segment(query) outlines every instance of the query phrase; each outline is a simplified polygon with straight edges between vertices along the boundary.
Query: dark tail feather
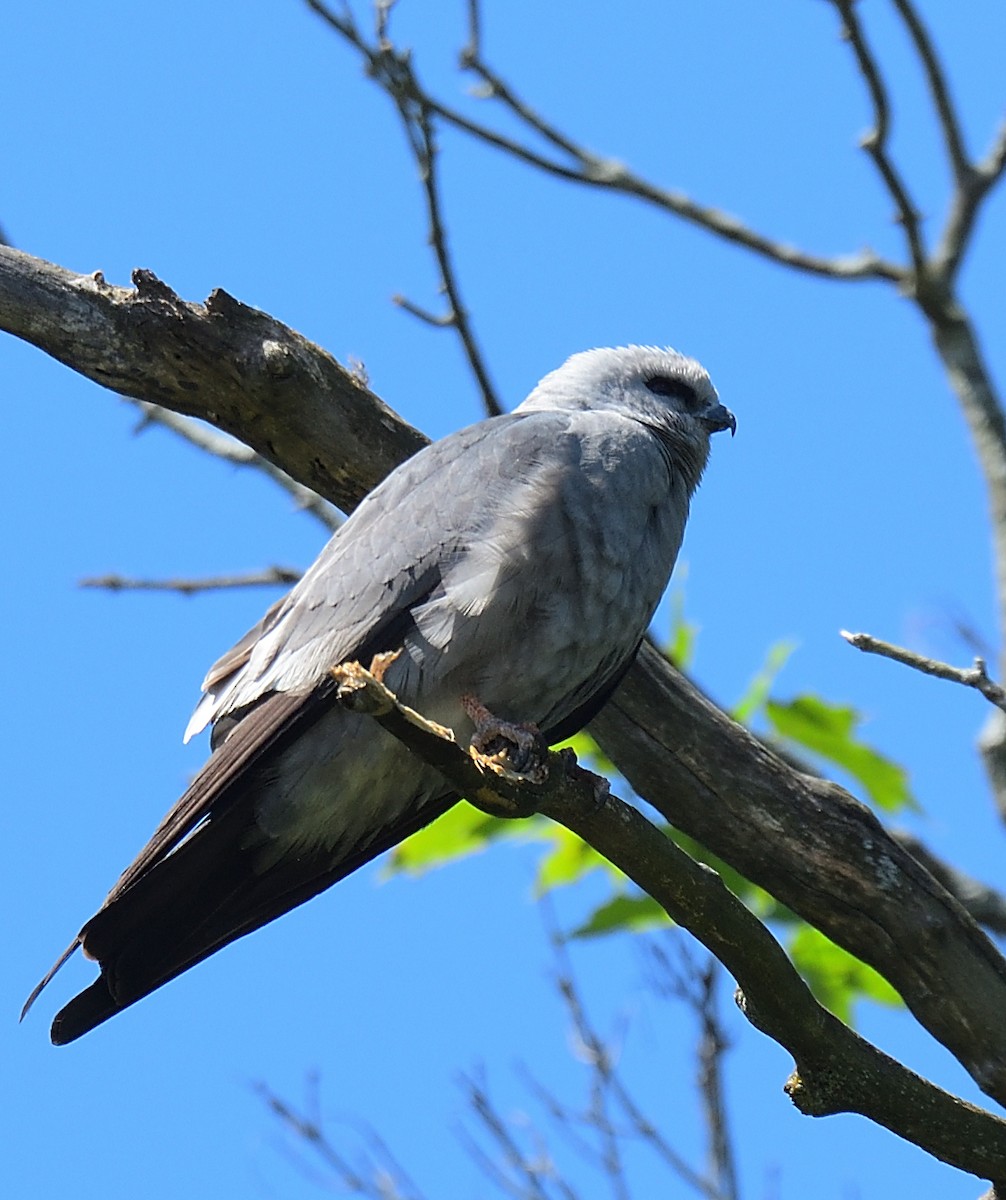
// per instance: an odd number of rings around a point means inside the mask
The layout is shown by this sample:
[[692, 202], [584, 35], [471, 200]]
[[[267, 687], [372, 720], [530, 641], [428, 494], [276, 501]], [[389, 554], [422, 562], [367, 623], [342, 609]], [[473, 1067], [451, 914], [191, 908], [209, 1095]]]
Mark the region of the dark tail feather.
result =
[[102, 975], [64, 1007], [54, 1019], [51, 1028], [51, 1040], [54, 1045], [63, 1045], [73, 1041], [120, 1011], [118, 1006], [111, 996], [104, 976]]
[[264, 867], [262, 837], [233, 811], [203, 825], [191, 837], [95, 915], [82, 929], [79, 941], [88, 955], [100, 962], [101, 976], [57, 1013], [50, 1032], [54, 1045], [71, 1042], [235, 939], [258, 928], [314, 896], [442, 814], [457, 798], [449, 795], [408, 813], [364, 846], [353, 848], [333, 862], [332, 851], [298, 853]]

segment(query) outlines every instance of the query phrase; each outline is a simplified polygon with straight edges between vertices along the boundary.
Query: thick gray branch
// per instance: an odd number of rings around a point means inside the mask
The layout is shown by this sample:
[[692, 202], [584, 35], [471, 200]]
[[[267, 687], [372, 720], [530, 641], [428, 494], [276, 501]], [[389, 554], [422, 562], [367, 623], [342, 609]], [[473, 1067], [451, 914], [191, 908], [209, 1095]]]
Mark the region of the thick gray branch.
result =
[[[640, 794], [683, 829], [889, 979], [924, 1026], [954, 1053], [989, 1094], [1006, 1101], [1006, 964], [967, 914], [916, 860], [887, 835], [871, 813], [840, 789], [790, 768], [717, 709], [648, 647], [593, 728], [606, 751]], [[110, 287], [9, 250], [0, 249], [0, 327], [32, 341], [91, 378], [226, 427], [294, 476], [350, 509], [380, 476], [424, 440], [322, 352], [271, 318], [228, 299], [207, 308], [184, 303], [148, 279], [141, 294]], [[277, 373], [262, 342], [267, 336], [280, 360], [293, 365]]]
[[1001, 1008], [1006, 987], [1006, 963], [986, 936], [942, 886], [884, 830], [872, 812], [836, 785], [793, 770], [717, 708], [646, 643], [637, 662], [590, 730], [632, 785], [669, 820], [890, 980], [919, 1021], [958, 1057], [986, 1093], [1006, 1101], [1006, 1025], [994, 1013]]
[[134, 271], [135, 290], [108, 285], [99, 272], [82, 276], [8, 247], [0, 247], [0, 328], [30, 342], [92, 380], [126, 396], [153, 402], [178, 413], [201, 418], [243, 441], [276, 466], [293, 463], [296, 479], [347, 511], [397, 463], [420, 448], [427, 440], [404, 422], [328, 354], [267, 314], [242, 304], [218, 288], [201, 305], [182, 300], [147, 271]]

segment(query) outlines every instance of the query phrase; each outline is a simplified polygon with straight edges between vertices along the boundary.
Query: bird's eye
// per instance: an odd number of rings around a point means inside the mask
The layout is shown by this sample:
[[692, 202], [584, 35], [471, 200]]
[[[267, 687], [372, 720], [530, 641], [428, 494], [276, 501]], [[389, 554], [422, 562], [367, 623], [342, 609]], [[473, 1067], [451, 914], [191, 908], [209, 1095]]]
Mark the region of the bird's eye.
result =
[[645, 380], [645, 386], [654, 394], [674, 398], [680, 401], [689, 413], [697, 412], [701, 406], [701, 402], [694, 388], [680, 378], [656, 375]]

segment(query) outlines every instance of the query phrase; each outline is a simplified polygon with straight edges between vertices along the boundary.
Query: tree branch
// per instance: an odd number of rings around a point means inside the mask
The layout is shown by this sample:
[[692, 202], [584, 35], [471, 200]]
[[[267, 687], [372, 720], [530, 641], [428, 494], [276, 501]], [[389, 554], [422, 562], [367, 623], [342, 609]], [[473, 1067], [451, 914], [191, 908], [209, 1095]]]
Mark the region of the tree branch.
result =
[[112, 591], [167, 591], [190, 595], [206, 591], [268, 586], [289, 586], [297, 582], [302, 573], [291, 568], [274, 566], [258, 571], [239, 575], [210, 577], [199, 579], [137, 579], [116, 574], [80, 579], [79, 587]]
[[386, 71], [389, 63], [394, 63], [395, 78], [401, 78], [402, 84], [387, 83], [386, 87], [395, 100], [422, 182], [429, 223], [429, 242], [438, 266], [442, 290], [448, 301], [448, 313], [437, 320], [401, 298], [396, 300], [405, 310], [438, 327], [455, 328], [472, 373], [482, 395], [484, 409], [489, 416], [500, 415], [503, 410], [490, 379], [484, 357], [475, 337], [470, 317], [462, 300], [457, 275], [449, 249], [446, 228], [443, 220], [437, 158], [438, 152], [434, 128], [429, 109], [422, 102], [411, 99], [417, 90], [412, 84], [413, 74], [408, 57], [395, 55], [390, 46], [382, 60]]
[[861, 145], [871, 157], [895, 205], [898, 220], [904, 230], [916, 279], [921, 280], [925, 274], [926, 256], [921, 233], [919, 214], [903, 180], [888, 151], [888, 138], [890, 123], [890, 104], [884, 79], [867, 41], [856, 11], [857, 0], [831, 0], [843, 20], [843, 35], [852, 47], [862, 76], [869, 92], [874, 112], [874, 128], [862, 138]]
[[885, 641], [863, 632], [853, 633], [843, 630], [839, 634], [853, 646], [861, 651], [882, 656], [934, 677], [959, 683], [977, 690], [990, 702], [1006, 712], [1006, 689], [989, 678], [984, 659], [976, 656], [972, 668], [959, 668]]
[[964, 186], [971, 171], [958, 118], [950, 96], [948, 84], [931, 39], [913, 3], [908, 0], [894, 0], [894, 5], [909, 33], [924, 71], [937, 114], [954, 177], [958, 187]]
[[[490, 89], [490, 98], [498, 99], [536, 135], [543, 137], [568, 158], [566, 163], [537, 151], [530, 146], [471, 119], [421, 88], [413, 69], [409, 77], [410, 99], [462, 132], [552, 176], [586, 186], [606, 189], [632, 196], [776, 262], [810, 274], [843, 280], [884, 279], [901, 284], [906, 271], [868, 250], [853, 255], [831, 258], [813, 255], [755, 231], [731, 214], [697, 203], [681, 191], [661, 188], [640, 176], [615, 159], [597, 155], [544, 120], [484, 63], [477, 38], [463, 53], [462, 62], [477, 72]], [[305, 0], [309, 8], [363, 56], [369, 74], [389, 91], [382, 60], [389, 53], [401, 58], [406, 52], [368, 43], [349, 13], [339, 15], [321, 0]]]
[[[135, 290], [109, 285], [100, 273], [80, 275], [7, 247], [0, 247], [0, 329], [26, 340], [92, 380], [119, 393], [204, 420], [247, 443], [267, 461], [295, 475], [299, 481], [347, 512], [396, 464], [420, 448], [426, 441], [328, 354], [267, 314], [242, 304], [218, 288], [201, 304], [185, 302], [147, 271], [134, 271]], [[319, 452], [319, 447], [339, 448], [335, 454]]]
[[263, 456], [232, 436], [222, 434], [198, 420], [180, 415], [154, 403], [127, 397], [141, 413], [141, 421], [137, 428], [137, 433], [155, 425], [164, 427], [202, 451], [238, 467], [249, 467], [262, 472], [292, 497], [298, 509], [309, 513], [315, 517], [331, 532], [342, 522], [337, 508], [317, 493], [294, 479]]
[[792, 1053], [796, 1067], [785, 1088], [801, 1113], [817, 1116], [856, 1111], [919, 1146], [942, 1161], [985, 1179], [1006, 1180], [1006, 1122], [935, 1087], [871, 1045], [819, 1005], [771, 934], [725, 886], [715, 872], [691, 859], [633, 808], [597, 785], [597, 777], [576, 767], [570, 751], [549, 754], [547, 776], [540, 785], [513, 774], [460, 747], [451, 734], [404, 707], [374, 675], [353, 662], [335, 668], [340, 698], [353, 712], [369, 714], [423, 760], [435, 766], [459, 792], [492, 816], [509, 817], [541, 812], [583, 838], [663, 906], [668, 915], [705, 945], [729, 970], [739, 985], [738, 1005], [752, 1023]]

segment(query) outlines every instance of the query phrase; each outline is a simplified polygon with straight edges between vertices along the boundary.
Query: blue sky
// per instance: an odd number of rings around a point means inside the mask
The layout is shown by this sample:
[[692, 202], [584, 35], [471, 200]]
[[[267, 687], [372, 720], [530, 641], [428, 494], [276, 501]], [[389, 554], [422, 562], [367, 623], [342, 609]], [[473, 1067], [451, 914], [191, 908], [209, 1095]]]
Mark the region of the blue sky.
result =
[[[311, 561], [324, 534], [265, 481], [208, 459], [159, 430], [134, 438], [135, 410], [30, 347], [0, 340], [5, 586], [7, 775], [2, 897], [9, 936], [0, 975], [4, 1187], [9, 1195], [315, 1196], [251, 1086], [260, 1079], [294, 1100], [317, 1069], [327, 1111], [352, 1146], [354, 1120], [372, 1123], [432, 1195], [487, 1195], [489, 1190], [454, 1139], [465, 1112], [456, 1075], [482, 1062], [508, 1112], [527, 1103], [512, 1066], [521, 1060], [569, 1095], [577, 1079], [540, 916], [530, 899], [535, 851], [505, 847], [417, 881], [382, 881], [374, 868], [214, 958], [71, 1048], [48, 1046], [48, 1016], [90, 973], [73, 962], [20, 1028], [15, 1019], [25, 994], [90, 913], [201, 761], [205, 746], [179, 742], [204, 670], [272, 601], [267, 591], [189, 598], [80, 591], [77, 580], [99, 573], [191, 576]], [[888, 287], [800, 278], [629, 200], [580, 191], [444, 133], [445, 203], [465, 296], [500, 392], [511, 406], [567, 354], [595, 344], [668, 343], [703, 360], [739, 423], [735, 441], [718, 440], [682, 552], [688, 613], [702, 626], [695, 674], [712, 695], [729, 704], [779, 638], [799, 644], [776, 689], [784, 697], [808, 689], [861, 708], [876, 746], [908, 766], [923, 813], [913, 827], [952, 861], [993, 882], [1001, 876], [1002, 838], [972, 747], [985, 710], [979, 697], [855, 653], [836, 631], [860, 628], [963, 663], [970, 655], [953, 630], [962, 619], [996, 645], [985, 498], [967, 436], [918, 316]], [[437, 307], [421, 197], [394, 112], [346, 49], [299, 3], [68, 6], [40, 0], [6, 15], [0, 139], [0, 223], [20, 249], [124, 285], [133, 267], [148, 267], [191, 301], [218, 285], [367, 368], [375, 391], [433, 437], [481, 415], [456, 342], [393, 308], [392, 293]], [[488, 56], [541, 109], [599, 151], [811, 251], [848, 254], [866, 244], [902, 256], [888, 201], [856, 143], [870, 112], [829, 4], [513, 3], [487, 6]], [[801, 1119], [781, 1092], [788, 1058], [730, 1012], [732, 1092], [746, 1194], [868, 1195], [930, 1188], [949, 1198], [976, 1196], [978, 1186], [854, 1118]], [[603, 1028], [629, 1019], [625, 1063], [689, 1148], [695, 1145], [687, 1016], [647, 995], [637, 953], [624, 943], [579, 946], [573, 960]], [[920, 5], [942, 48], [973, 151], [983, 150], [1003, 109], [1001, 60], [1006, 14], [993, 0], [950, 6]], [[932, 231], [945, 210], [947, 180], [922, 82], [888, 4], [861, 5], [896, 90], [895, 144]], [[998, 380], [1006, 378], [1001, 319], [1006, 205], [1002, 190], [985, 212], [961, 286]], [[427, 80], [472, 106], [453, 66], [466, 6], [403, 0], [395, 17]], [[899, 1014], [862, 1008], [863, 1031], [947, 1087], [974, 1095], [962, 1071]], [[573, 925], [589, 907], [590, 892], [560, 898], [558, 920]]]

